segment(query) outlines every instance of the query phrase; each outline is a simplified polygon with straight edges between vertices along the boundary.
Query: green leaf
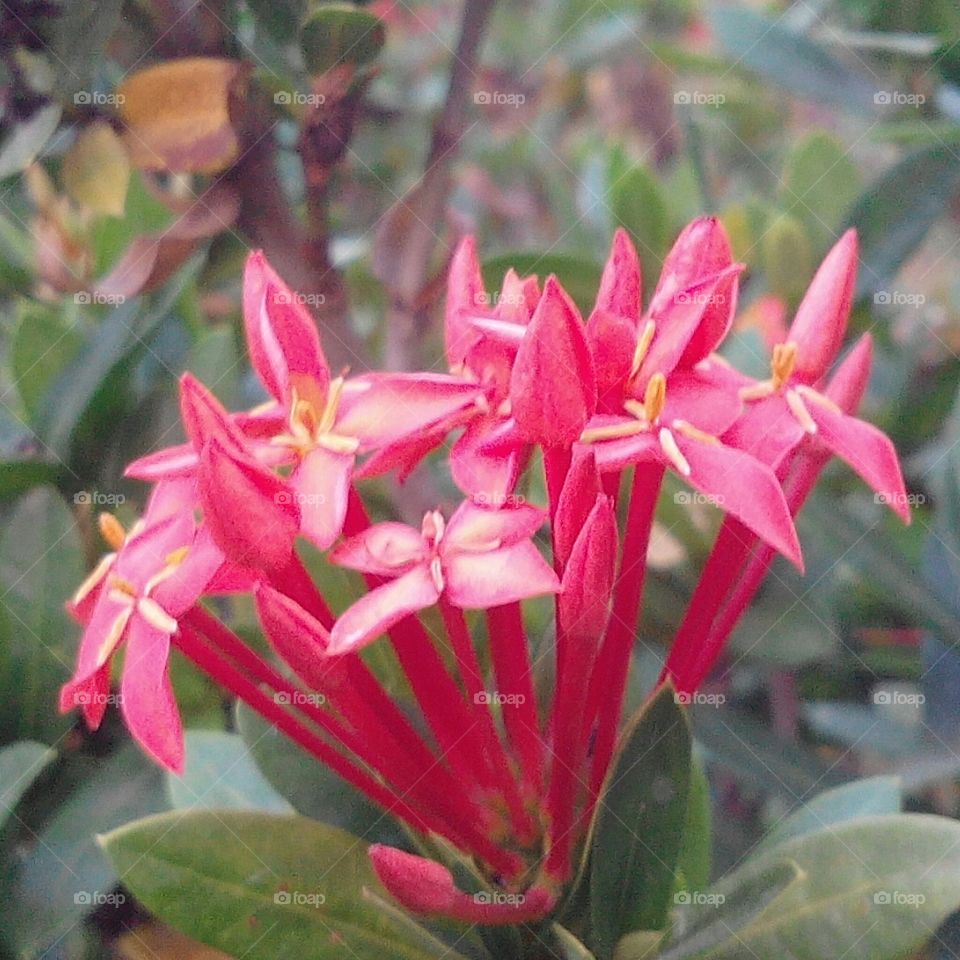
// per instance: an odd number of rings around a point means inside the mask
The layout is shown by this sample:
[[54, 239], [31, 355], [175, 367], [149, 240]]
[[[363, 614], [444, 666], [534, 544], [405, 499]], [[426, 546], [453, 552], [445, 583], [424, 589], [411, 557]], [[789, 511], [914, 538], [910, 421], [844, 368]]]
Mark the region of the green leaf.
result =
[[372, 803], [327, 767], [309, 755], [269, 723], [240, 702], [237, 707], [237, 726], [255, 762], [266, 779], [278, 793], [288, 801], [297, 812], [343, 829], [364, 839], [396, 845], [405, 843], [405, 835], [395, 820]]
[[280, 814], [293, 814], [293, 807], [271, 787], [256, 765], [251, 754], [240, 736], [218, 731], [188, 730], [185, 735], [186, 764], [183, 776], [167, 773], [167, 784], [172, 806], [176, 809], [222, 809], [259, 810]]
[[816, 41], [783, 25], [775, 17], [737, 6], [708, 7], [707, 19], [720, 44], [736, 59], [736, 63], [758, 72], [763, 78], [773, 82], [792, 95], [812, 99], [822, 103], [862, 113], [873, 114], [876, 109], [874, 102], [876, 84], [868, 75], [852, 70]]
[[0, 828], [2, 828], [18, 803], [40, 773], [52, 760], [56, 753], [42, 744], [31, 741], [21, 741], [0, 749]]
[[69, 323], [62, 309], [35, 301], [23, 299], [17, 305], [18, 324], [13, 337], [11, 352], [12, 373], [23, 404], [31, 419], [35, 416], [45, 390], [79, 350], [83, 339], [79, 331]]
[[[859, 818], [790, 840], [753, 858], [710, 890], [713, 897], [733, 898], [743, 885], [762, 886], [762, 879], [775, 863], [790, 859], [802, 873], [760, 917], [740, 928], [729, 941], [697, 956], [699, 960], [743, 960], [748, 957], [789, 957], [795, 960], [821, 960], [825, 957], [863, 957], [872, 960], [898, 960], [918, 950], [960, 901], [960, 823], [941, 817], [909, 814]], [[708, 923], [716, 904], [692, 905], [685, 924]]]
[[781, 213], [774, 218], [763, 234], [762, 245], [765, 272], [770, 290], [792, 304], [797, 304], [814, 272], [810, 244], [805, 227], [799, 219]]
[[703, 762], [694, 752], [691, 756], [691, 767], [686, 819], [678, 862], [679, 874], [686, 890], [702, 890], [709, 884], [711, 868], [712, 838], [711, 826], [712, 820], [711, 798], [709, 784]]
[[614, 224], [624, 227], [633, 239], [641, 259], [644, 280], [651, 289], [659, 274], [669, 243], [670, 222], [668, 209], [656, 177], [645, 166], [635, 165], [622, 170], [613, 165], [610, 171], [609, 200]]
[[98, 897], [108, 895], [117, 882], [116, 874], [107, 859], [97, 847], [93, 834], [113, 829], [131, 820], [165, 809], [163, 773], [135, 746], [129, 743], [112, 756], [89, 764], [89, 773], [44, 826], [13, 878], [13, 894], [4, 905], [4, 932], [10, 934], [22, 957], [37, 957], [75, 926], [95, 905]]
[[858, 195], [859, 179], [856, 167], [838, 138], [824, 131], [815, 131], [799, 142], [790, 153], [785, 164], [781, 202], [786, 213], [802, 220], [810, 233], [816, 238], [818, 247], [826, 247], [834, 236], [848, 209]]
[[52, 46], [58, 76], [56, 86], [58, 92], [72, 94], [82, 89], [89, 95], [93, 79], [102, 65], [104, 50], [108, 41], [118, 24], [123, 0], [89, 0], [85, 3], [64, 5], [63, 13], [57, 18], [55, 35]]
[[34, 487], [46, 484], [56, 484], [60, 478], [63, 468], [55, 463], [37, 459], [0, 461], [0, 504], [13, 501]]
[[542, 283], [546, 276], [554, 273], [577, 305], [583, 315], [587, 315], [592, 308], [602, 272], [602, 265], [593, 260], [573, 254], [557, 253], [515, 252], [498, 255], [483, 261], [483, 274], [487, 291], [499, 291], [504, 274], [512, 266], [521, 277], [532, 274], [538, 275]]
[[277, 40], [283, 43], [291, 42], [296, 38], [298, 25], [302, 20], [306, 5], [305, 0], [247, 0], [247, 4], [259, 24], [263, 25], [268, 32]]
[[67, 193], [77, 204], [97, 214], [122, 217], [130, 176], [130, 164], [127, 152], [120, 138], [106, 121], [96, 121], [82, 129], [64, 157], [60, 174]]
[[81, 550], [72, 517], [61, 498], [51, 489], [37, 489], [26, 495], [9, 518], [0, 538], [0, 580], [5, 586], [0, 602], [0, 633], [7, 634], [1, 646], [6, 654], [3, 665], [5, 697], [0, 705], [0, 727], [8, 739], [35, 739], [52, 743], [73, 724], [72, 718], [59, 715], [57, 704], [58, 689], [72, 672], [77, 630], [62, 606], [81, 581], [83, 572]]
[[364, 898], [364, 890], [385, 896], [370, 864], [364, 844], [352, 835], [305, 818], [236, 811], [198, 811], [163, 814], [132, 823], [101, 838], [101, 843], [128, 888], [155, 916], [191, 937], [234, 956], [260, 960], [305, 956], [318, 960], [341, 960], [345, 955], [357, 960], [422, 960], [433, 955]]
[[319, 75], [340, 64], [350, 64], [361, 66], [373, 60], [379, 53], [385, 41], [384, 25], [380, 18], [349, 3], [324, 3], [309, 14], [300, 30], [300, 46], [308, 72], [313, 75]]
[[696, 956], [700, 957], [718, 947], [738, 939], [739, 931], [759, 918], [782, 894], [803, 877], [803, 873], [795, 862], [777, 860], [756, 873], [747, 875], [739, 885], [732, 887], [728, 893], [688, 893], [678, 895], [677, 901], [680, 905], [675, 912], [667, 949], [660, 954], [660, 960], [683, 960]]
[[670, 686], [663, 687], [628, 724], [598, 803], [591, 853], [591, 896], [593, 947], [600, 958], [610, 957], [617, 942], [624, 934], [637, 930], [659, 930], [665, 924], [671, 900], [687, 810], [691, 741], [686, 718]]
[[860, 196], [849, 214], [848, 224], [857, 228], [860, 236], [860, 266], [857, 291], [860, 296], [882, 289], [893, 280], [898, 270], [923, 241], [932, 225], [944, 215], [950, 200], [960, 185], [960, 163], [955, 150], [948, 146], [938, 145], [906, 157], [883, 175]]
[[806, 834], [849, 820], [864, 816], [899, 813], [901, 806], [900, 780], [896, 777], [879, 776], [855, 781], [821, 793], [775, 826], [763, 839], [757, 850], [764, 850]]
[[614, 954], [614, 960], [655, 960], [659, 955], [659, 951], [665, 935], [658, 931], [636, 931], [623, 937], [617, 945]]

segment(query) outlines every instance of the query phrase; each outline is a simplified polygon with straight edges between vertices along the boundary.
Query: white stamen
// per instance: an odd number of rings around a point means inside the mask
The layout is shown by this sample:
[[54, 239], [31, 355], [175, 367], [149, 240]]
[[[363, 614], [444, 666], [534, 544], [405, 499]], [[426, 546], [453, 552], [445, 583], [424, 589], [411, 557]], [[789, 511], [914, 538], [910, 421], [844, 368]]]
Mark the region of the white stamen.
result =
[[692, 471], [690, 465], [679, 448], [673, 435], [669, 429], [665, 428], [661, 428], [659, 435], [659, 442], [664, 453], [679, 473], [685, 477], [689, 477]]

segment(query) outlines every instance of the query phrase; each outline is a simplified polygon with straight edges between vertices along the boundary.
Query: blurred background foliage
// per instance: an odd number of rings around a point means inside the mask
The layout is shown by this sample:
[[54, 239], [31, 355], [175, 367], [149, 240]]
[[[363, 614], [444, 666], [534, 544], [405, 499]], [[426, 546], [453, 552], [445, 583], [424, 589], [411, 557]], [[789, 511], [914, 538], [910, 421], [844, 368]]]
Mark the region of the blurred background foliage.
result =
[[[146, 491], [122, 478], [123, 463], [176, 437], [176, 376], [191, 369], [233, 408], [258, 402], [239, 336], [239, 281], [246, 250], [260, 245], [315, 313], [334, 365], [439, 368], [444, 265], [459, 234], [477, 232], [491, 286], [511, 263], [523, 272], [555, 273], [588, 309], [614, 226], [625, 225], [641, 248], [648, 293], [679, 227], [698, 213], [719, 213], [747, 270], [730, 357], [757, 376], [766, 370], [766, 343], [796, 303], [829, 243], [849, 224], [861, 231], [862, 265], [851, 334], [870, 330], [878, 347], [866, 414], [890, 433], [902, 453], [915, 509], [913, 526], [901, 529], [844, 469], [834, 466], [800, 521], [808, 568], [805, 578], [778, 564], [708, 689], [719, 702], [694, 708], [696, 735], [712, 779], [718, 868], [730, 866], [764, 828], [823, 787], [873, 773], [900, 775], [911, 807], [957, 816], [960, 761], [960, 255], [960, 9], [950, 0], [811, 0], [726, 4], [684, 0], [488, 0], [352, 4], [280, 0], [6, 0], [0, 11], [0, 691], [0, 951], [16, 957], [183, 956], [193, 949], [111, 894], [116, 882], [92, 835], [149, 812], [194, 803], [217, 782], [219, 803], [254, 792], [266, 809], [295, 809], [363, 833], [371, 812], [249, 715], [236, 717], [216, 689], [178, 662], [174, 682], [190, 729], [191, 775], [172, 785], [130, 746], [114, 709], [95, 736], [55, 712], [56, 691], [71, 670], [77, 634], [61, 605], [101, 550], [94, 519], [102, 508], [132, 518]], [[636, 699], [648, 689], [718, 523], [712, 507], [686, 504], [667, 488], [657, 528], [635, 676]], [[402, 490], [382, 487], [382, 510], [409, 513], [454, 491], [429, 467]], [[341, 608], [356, 584], [341, 576], [332, 603]], [[937, 955], [955, 956], [948, 924]], [[236, 623], [251, 627], [250, 611], [234, 609]]]

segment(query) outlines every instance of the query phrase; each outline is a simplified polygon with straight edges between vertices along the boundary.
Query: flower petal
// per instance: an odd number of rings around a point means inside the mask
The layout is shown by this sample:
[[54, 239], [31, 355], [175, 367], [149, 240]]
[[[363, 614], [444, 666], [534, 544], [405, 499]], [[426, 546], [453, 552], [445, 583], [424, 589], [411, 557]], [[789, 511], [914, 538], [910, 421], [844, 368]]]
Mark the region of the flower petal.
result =
[[446, 583], [446, 593], [453, 604], [463, 609], [484, 609], [507, 604], [531, 597], [558, 592], [560, 585], [555, 573], [531, 542], [523, 541], [501, 549], [482, 553], [452, 552], [445, 556], [443, 569]]
[[198, 481], [205, 521], [218, 545], [230, 559], [242, 566], [263, 569], [278, 569], [289, 560], [300, 524], [300, 513], [286, 482], [253, 462], [235, 457], [215, 439], [205, 445], [201, 454]]
[[512, 372], [510, 394], [513, 416], [524, 440], [548, 446], [570, 445], [577, 439], [596, 406], [596, 386], [591, 357], [582, 322], [574, 304], [553, 276], [547, 280], [542, 296], [518, 351]]
[[781, 395], [774, 395], [747, 403], [744, 411], [734, 424], [723, 434], [723, 442], [747, 453], [776, 470], [786, 456], [804, 440], [806, 432]]
[[793, 522], [780, 485], [771, 469], [750, 455], [721, 443], [709, 443], [687, 437], [679, 431], [674, 431], [675, 441], [692, 470], [686, 481], [696, 489], [713, 498], [723, 511], [735, 517], [758, 536], [802, 570], [802, 555]]
[[370, 643], [406, 617], [431, 606], [439, 599], [439, 593], [426, 565], [418, 565], [397, 579], [370, 591], [346, 610], [336, 622], [331, 632], [328, 654], [332, 656], [353, 652]]
[[829, 252], [818, 269], [798, 308], [787, 338], [797, 344], [797, 358], [794, 375], [808, 384], [813, 384], [823, 376], [834, 360], [842, 344], [853, 300], [858, 260], [858, 243], [856, 230], [851, 228], [840, 239]]
[[207, 440], [216, 436], [225, 447], [243, 453], [247, 449], [244, 436], [231, 420], [226, 410], [209, 389], [190, 373], [186, 373], [180, 379], [180, 401], [181, 415], [187, 435], [195, 450], [199, 451]]
[[593, 445], [577, 444], [573, 447], [571, 464], [561, 491], [553, 523], [553, 533], [555, 560], [558, 569], [563, 570], [566, 566], [575, 542], [602, 491]]
[[408, 525], [396, 522], [382, 522], [374, 525], [336, 546], [329, 555], [330, 562], [350, 569], [381, 576], [394, 577], [409, 570], [413, 566], [424, 562], [429, 554], [421, 532]]
[[472, 313], [483, 312], [486, 298], [484, 284], [476, 249], [476, 242], [473, 236], [467, 235], [459, 243], [451, 260], [447, 276], [447, 293], [445, 309], [445, 344], [448, 363], [452, 370], [462, 364], [470, 348], [479, 336], [468, 319]]
[[342, 533], [355, 457], [351, 455], [336, 453], [319, 447], [312, 450], [304, 457], [291, 475], [289, 481], [300, 515], [300, 533], [322, 550], [327, 550]]
[[479, 386], [454, 377], [425, 373], [421, 374], [371, 374], [352, 379], [344, 392], [335, 432], [360, 440], [362, 452], [387, 445], [454, 418], [459, 414], [470, 411], [483, 392]]
[[632, 322], [635, 330], [639, 319], [642, 292], [641, 265], [636, 249], [627, 232], [622, 228], [618, 228], [614, 234], [610, 252], [603, 271], [594, 310], [624, 318]]
[[910, 522], [910, 512], [903, 478], [897, 454], [891, 441], [884, 433], [872, 425], [854, 417], [838, 413], [816, 402], [809, 402], [807, 407], [818, 428], [816, 439], [848, 464], [875, 492], [880, 500], [896, 512], [906, 524]]
[[485, 507], [466, 499], [454, 512], [447, 523], [441, 550], [470, 551], [484, 550], [492, 543], [507, 546], [530, 538], [543, 524], [547, 517], [546, 512], [529, 504], [521, 503], [506, 505], [498, 509]]
[[248, 258], [244, 275], [243, 308], [246, 337], [251, 360], [264, 385], [278, 401], [288, 402], [291, 388], [296, 387], [301, 395], [322, 407], [330, 379], [329, 368], [322, 350], [316, 324], [299, 297], [285, 283], [267, 261], [262, 251], [253, 251]]
[[128, 628], [127, 649], [121, 686], [121, 709], [128, 729], [146, 752], [162, 766], [176, 773], [182, 773], [184, 756], [182, 725], [170, 682], [167, 667], [170, 639], [167, 634], [146, 622], [142, 617], [134, 615]]
[[450, 470], [454, 481], [463, 492], [471, 496], [478, 502], [496, 505], [504, 503], [511, 494], [516, 484], [519, 471], [520, 455], [519, 450], [513, 449], [501, 454], [489, 453], [482, 447], [499, 424], [499, 418], [492, 416], [481, 416], [474, 418], [451, 448], [449, 459]]
[[196, 470], [199, 458], [192, 444], [188, 443], [169, 447], [137, 459], [126, 466], [124, 476], [149, 482], [154, 482], [161, 479], [192, 476]]

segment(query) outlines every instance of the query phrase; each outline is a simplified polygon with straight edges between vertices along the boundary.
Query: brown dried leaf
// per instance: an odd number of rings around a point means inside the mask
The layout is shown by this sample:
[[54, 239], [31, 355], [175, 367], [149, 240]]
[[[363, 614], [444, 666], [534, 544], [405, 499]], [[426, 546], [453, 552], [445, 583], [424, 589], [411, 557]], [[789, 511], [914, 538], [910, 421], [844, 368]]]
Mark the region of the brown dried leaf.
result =
[[238, 152], [238, 139], [230, 121], [229, 103], [232, 97], [240, 101], [249, 70], [239, 62], [220, 58], [190, 57], [159, 64], [137, 72], [118, 87], [118, 101], [120, 113], [127, 126], [125, 140], [135, 167], [146, 169], [190, 173], [213, 173], [223, 170], [233, 162]]

